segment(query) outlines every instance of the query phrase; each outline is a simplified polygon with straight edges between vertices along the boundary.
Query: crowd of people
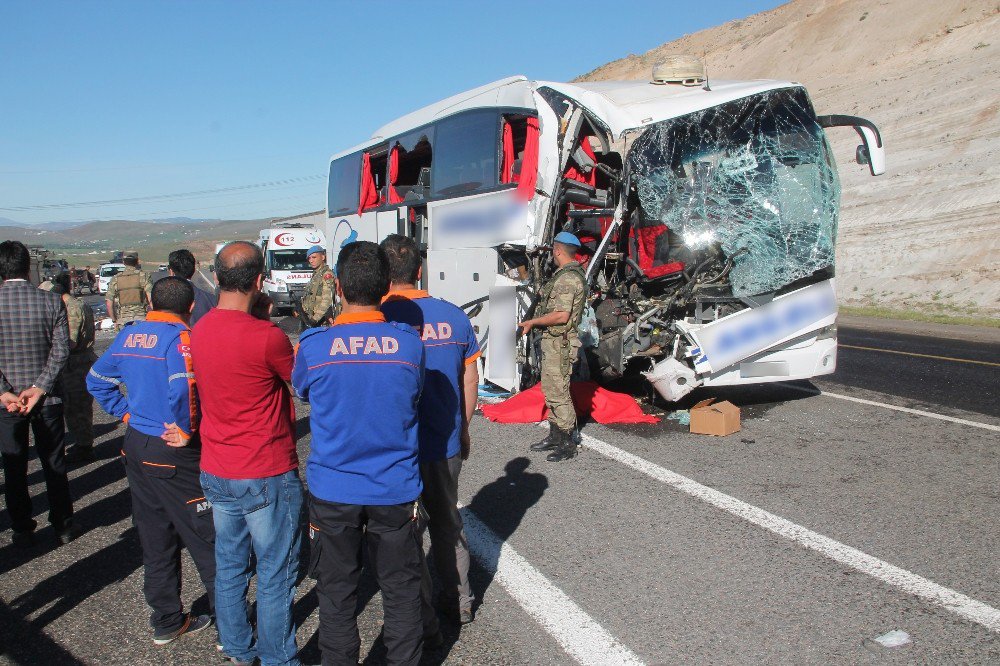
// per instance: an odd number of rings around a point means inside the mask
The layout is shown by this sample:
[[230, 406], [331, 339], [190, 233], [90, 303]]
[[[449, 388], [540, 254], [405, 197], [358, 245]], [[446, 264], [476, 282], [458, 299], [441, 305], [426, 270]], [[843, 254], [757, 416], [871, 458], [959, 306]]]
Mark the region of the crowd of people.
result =
[[[471, 323], [463, 310], [420, 289], [422, 258], [413, 239], [392, 234], [379, 245], [362, 241], [343, 246], [332, 269], [316, 251], [317, 288], [336, 292], [336, 314], [323, 325], [305, 330], [294, 350], [287, 335], [270, 320], [271, 301], [261, 291], [265, 260], [257, 245], [240, 241], [227, 244], [214, 259], [218, 296], [193, 286], [194, 258], [186, 249], [170, 254], [168, 277], [152, 282], [131, 252], [107, 293], [119, 333], [99, 359], [93, 351], [94, 321], [61, 284], [48, 293], [27, 283], [29, 256], [21, 243], [0, 242], [0, 442], [15, 545], [32, 545], [35, 528], [26, 478], [28, 427], [33, 429], [49, 496], [50, 520], [62, 544], [76, 537], [63, 443], [63, 413], [76, 439], [71, 453], [79, 460], [93, 459], [92, 399], [126, 427], [121, 448], [144, 565], [143, 593], [151, 612], [152, 641], [161, 645], [217, 624], [219, 650], [232, 664], [298, 664], [292, 608], [300, 578], [300, 552], [306, 535], [309, 542], [308, 574], [317, 580], [323, 664], [357, 664], [360, 648], [356, 609], [364, 543], [384, 601], [383, 637], [390, 663], [417, 664], [425, 646], [441, 644], [440, 618], [460, 625], [474, 621], [474, 596], [469, 583], [469, 551], [458, 506], [458, 479], [471, 447], [469, 424], [476, 405], [480, 349]], [[554, 397], [550, 436], [532, 448], [551, 451], [550, 461], [573, 457], [575, 414], [562, 403], [583, 295], [570, 238], [557, 238], [553, 256], [560, 268], [543, 297], [538, 316], [521, 324], [521, 330], [544, 329], [542, 379]], [[184, 610], [180, 596], [180, 548], [187, 547], [210, 601], [210, 614], [196, 615]], [[310, 406], [311, 441], [306, 467], [307, 491], [300, 480], [292, 391]], [[436, 605], [422, 545], [427, 530], [440, 589]], [[250, 617], [249, 583], [256, 574], [256, 618]]]

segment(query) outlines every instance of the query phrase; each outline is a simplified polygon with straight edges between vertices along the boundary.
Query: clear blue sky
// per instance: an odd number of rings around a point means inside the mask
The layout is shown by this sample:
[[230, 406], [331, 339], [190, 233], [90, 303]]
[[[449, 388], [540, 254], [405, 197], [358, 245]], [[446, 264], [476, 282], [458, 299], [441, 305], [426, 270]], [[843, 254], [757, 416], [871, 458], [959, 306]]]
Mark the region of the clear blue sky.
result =
[[[5, 0], [0, 5], [0, 217], [22, 222], [163, 217], [247, 218], [302, 213], [324, 207], [323, 175], [330, 155], [363, 140], [384, 122], [441, 98], [511, 74], [565, 81], [628, 53], [639, 54], [682, 35], [777, 6], [778, 0], [687, 2], [627, 0], [604, 2], [367, 1], [363, 2], [191, 1], [44, 2]], [[263, 183], [278, 184], [232, 192], [127, 204], [24, 210], [10, 208], [180, 194]]]

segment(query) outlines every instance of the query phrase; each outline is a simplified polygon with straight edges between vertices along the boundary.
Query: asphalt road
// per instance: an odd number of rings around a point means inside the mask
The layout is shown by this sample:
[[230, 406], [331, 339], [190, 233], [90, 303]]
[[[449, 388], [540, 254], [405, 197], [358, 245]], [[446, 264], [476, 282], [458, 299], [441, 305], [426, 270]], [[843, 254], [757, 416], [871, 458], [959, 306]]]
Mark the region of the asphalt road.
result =
[[[810, 382], [718, 392], [743, 407], [742, 432], [723, 438], [692, 435], [674, 421], [638, 426], [585, 425], [586, 445], [578, 459], [554, 466], [526, 448], [544, 432], [534, 425], [496, 425], [477, 416], [473, 423], [474, 453], [463, 471], [460, 493], [476, 563], [471, 577], [480, 604], [474, 624], [446, 630], [446, 646], [424, 656], [427, 664], [808, 663], [998, 663], [1000, 657], [1000, 420], [997, 410], [997, 341], [925, 337], [887, 331], [877, 324], [863, 328], [841, 327], [838, 373]], [[212, 631], [157, 649], [150, 643], [141, 591], [141, 564], [117, 445], [123, 431], [99, 417], [99, 461], [74, 469], [71, 480], [83, 536], [67, 547], [15, 551], [0, 535], [0, 664], [203, 664], [215, 661]], [[367, 578], [360, 622], [365, 663], [383, 663], [380, 594]], [[308, 578], [301, 585], [295, 610], [304, 662], [318, 663], [316, 597]], [[199, 586], [186, 555], [185, 598], [204, 609]], [[301, 458], [309, 452], [308, 405], [297, 406]], [[906, 631], [911, 642], [888, 649], [872, 640], [893, 630]], [[36, 464], [31, 477], [38, 513], [44, 516], [44, 486]], [[656, 414], [674, 406], [645, 403]]]
[[935, 405], [993, 416], [1000, 417], [1000, 402], [998, 394], [1000, 375], [1000, 340], [994, 342], [936, 338], [908, 333], [840, 326], [838, 333], [840, 348], [837, 371], [833, 377], [820, 383], [859, 388], [890, 394], [929, 406]]

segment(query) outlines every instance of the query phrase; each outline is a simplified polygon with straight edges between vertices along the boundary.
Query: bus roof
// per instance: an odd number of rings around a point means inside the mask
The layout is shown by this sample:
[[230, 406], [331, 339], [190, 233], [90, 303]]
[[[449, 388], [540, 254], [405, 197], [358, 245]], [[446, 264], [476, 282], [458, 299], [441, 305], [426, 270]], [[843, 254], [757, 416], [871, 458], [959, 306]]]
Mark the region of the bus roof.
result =
[[799, 83], [779, 80], [709, 81], [707, 86], [658, 85], [642, 80], [568, 83], [530, 80], [524, 76], [513, 76], [452, 96], [405, 115], [378, 128], [369, 140], [333, 155], [331, 160], [374, 146], [387, 139], [461, 111], [478, 108], [536, 108], [532, 93], [542, 87], [548, 87], [576, 100], [602, 120], [617, 137], [626, 131], [722, 104], [737, 99], [771, 90], [789, 87], [800, 87]]
[[791, 87], [799, 87], [798, 83], [776, 80], [753, 80], [749, 81], [710, 81], [707, 88], [703, 85], [689, 87], [673, 84], [659, 85], [646, 81], [611, 81], [568, 83], [536, 82], [536, 87], [546, 86], [577, 100], [607, 125], [617, 137], [626, 131], [684, 115], [770, 90]]
[[467, 109], [487, 107], [509, 107], [531, 109], [535, 106], [531, 95], [533, 87], [531, 82], [524, 76], [512, 76], [455, 95], [427, 106], [403, 116], [381, 127], [373, 133], [372, 139], [384, 139], [398, 135], [410, 129], [424, 125], [437, 119]]

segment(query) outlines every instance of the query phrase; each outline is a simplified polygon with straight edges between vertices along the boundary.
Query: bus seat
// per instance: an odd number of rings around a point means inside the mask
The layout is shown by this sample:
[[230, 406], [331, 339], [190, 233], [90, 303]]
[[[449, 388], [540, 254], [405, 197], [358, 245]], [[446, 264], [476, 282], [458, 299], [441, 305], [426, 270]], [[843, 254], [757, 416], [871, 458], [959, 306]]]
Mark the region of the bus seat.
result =
[[669, 261], [669, 237], [667, 225], [658, 223], [650, 225], [633, 227], [630, 235], [638, 264], [647, 280], [652, 280], [677, 274], [683, 271], [685, 264], [680, 261]]
[[589, 137], [583, 137], [578, 148], [574, 152], [571, 157], [572, 163], [569, 164], [564, 174], [565, 179], [587, 184], [592, 187], [596, 186], [596, 176], [597, 172], [595, 168], [597, 162], [595, 153], [590, 144]]

